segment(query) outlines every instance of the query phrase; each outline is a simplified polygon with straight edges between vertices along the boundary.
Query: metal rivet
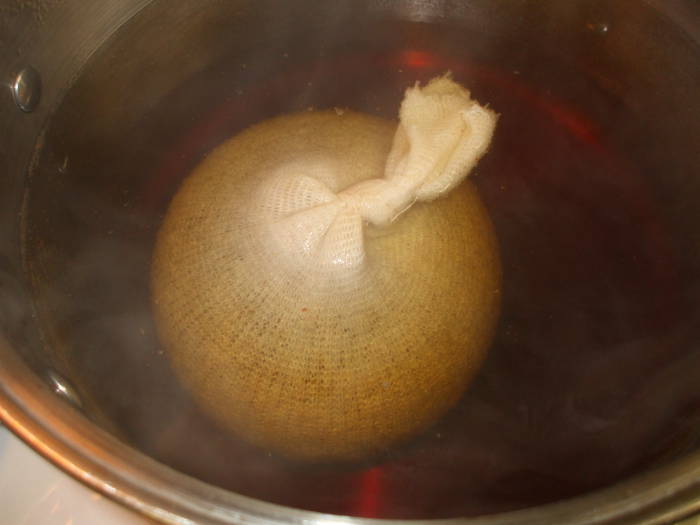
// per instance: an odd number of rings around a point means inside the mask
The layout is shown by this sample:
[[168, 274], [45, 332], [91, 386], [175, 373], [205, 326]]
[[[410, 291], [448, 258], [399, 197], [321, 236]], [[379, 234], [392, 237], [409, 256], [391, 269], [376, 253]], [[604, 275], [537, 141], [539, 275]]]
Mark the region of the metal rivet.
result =
[[81, 400], [72, 384], [66, 379], [53, 370], [49, 370], [46, 374], [49, 386], [57, 395], [76, 407], [80, 409], [82, 408], [82, 404]]
[[30, 66], [21, 71], [16, 77], [11, 87], [15, 102], [20, 109], [25, 112], [30, 112], [34, 111], [40, 102], [42, 90], [41, 78], [38, 72]]

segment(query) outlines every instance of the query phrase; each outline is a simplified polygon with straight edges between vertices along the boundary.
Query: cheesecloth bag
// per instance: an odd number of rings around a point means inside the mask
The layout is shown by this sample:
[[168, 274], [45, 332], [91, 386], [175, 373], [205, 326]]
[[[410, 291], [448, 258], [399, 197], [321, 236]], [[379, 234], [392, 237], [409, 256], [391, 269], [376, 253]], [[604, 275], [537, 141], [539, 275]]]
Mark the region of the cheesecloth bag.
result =
[[460, 398], [484, 356], [496, 321], [499, 304], [500, 265], [491, 223], [473, 185], [462, 181], [489, 146], [497, 116], [470, 98], [469, 92], [446, 76], [406, 90], [397, 124], [375, 117], [343, 110], [307, 112], [272, 118], [248, 129], [216, 148], [185, 180], [171, 204], [158, 235], [152, 269], [153, 306], [159, 333], [177, 375], [204, 412], [226, 429], [267, 450], [293, 458], [318, 461], [355, 459], [380, 451], [430, 426]]

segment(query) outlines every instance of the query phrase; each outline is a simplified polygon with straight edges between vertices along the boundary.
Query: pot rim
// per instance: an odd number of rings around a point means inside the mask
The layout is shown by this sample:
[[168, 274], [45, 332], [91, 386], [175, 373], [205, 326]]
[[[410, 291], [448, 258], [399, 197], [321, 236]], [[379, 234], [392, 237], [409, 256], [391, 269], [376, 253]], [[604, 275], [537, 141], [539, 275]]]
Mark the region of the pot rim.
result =
[[[122, 504], [159, 521], [172, 524], [197, 523], [217, 524], [232, 523], [260, 524], [265, 523], [316, 525], [329, 524], [385, 524], [410, 522], [405, 520], [381, 520], [332, 515], [295, 509], [250, 498], [205, 483], [164, 465], [135, 450], [98, 427], [78, 411], [55, 396], [21, 360], [4, 340], [0, 339], [0, 420], [36, 451], [87, 486]], [[473, 518], [455, 518], [435, 520], [409, 520], [413, 524], [428, 523], [486, 525], [513, 523], [532, 525], [557, 523], [586, 524], [610, 523], [626, 519], [643, 519], [645, 523], [666, 523], [686, 517], [700, 511], [700, 452], [694, 452], [681, 459], [596, 492], [555, 503], [505, 513]]]
[[[55, 396], [0, 335], [0, 421], [40, 454], [85, 485], [134, 510], [162, 522], [174, 524], [202, 523], [207, 524], [243, 523], [254, 525], [266, 523], [316, 525], [354, 524], [361, 525], [407, 523], [402, 520], [380, 520], [331, 515], [295, 509], [253, 499], [205, 483], [162, 464], [128, 446], [87, 419], [84, 415]], [[408, 523], [438, 523], [448, 525], [492, 525], [504, 523], [517, 523], [525, 525], [546, 525], [565, 522], [575, 525], [638, 521], [651, 524], [666, 523], [700, 512], [700, 450], [604, 489], [567, 500], [517, 511], [474, 518], [460, 518], [425, 521], [412, 520]], [[700, 44], [700, 10], [691, 7], [692, 0], [643, 0], [680, 28], [696, 44]], [[137, 2], [137, 10], [148, 2]]]

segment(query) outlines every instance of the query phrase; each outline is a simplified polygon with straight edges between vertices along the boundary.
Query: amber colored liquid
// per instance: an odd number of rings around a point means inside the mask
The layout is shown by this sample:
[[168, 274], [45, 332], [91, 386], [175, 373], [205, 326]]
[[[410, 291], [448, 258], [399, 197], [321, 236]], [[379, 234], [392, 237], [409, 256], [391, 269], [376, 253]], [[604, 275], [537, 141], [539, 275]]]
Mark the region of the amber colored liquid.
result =
[[[383, 518], [424, 518], [475, 515], [524, 507], [577, 495], [619, 480], [690, 442], [700, 404], [687, 363], [694, 357], [686, 341], [676, 249], [667, 229], [650, 183], [622, 142], [570, 100], [560, 100], [525, 72], [487, 67], [411, 49], [379, 54], [353, 53], [320, 64], [247, 72], [248, 83], [239, 82], [241, 64], [233, 63], [203, 73], [165, 99], [142, 122], [145, 131], [167, 115], [181, 124], [161, 133], [158, 156], [134, 148], [132, 162], [149, 167], [129, 196], [125, 213], [151, 218], [147, 228], [115, 230], [114, 236], [142, 245], [132, 271], [110, 259], [91, 294], [101, 294], [104, 282], [111, 282], [114, 296], [100, 296], [105, 310], [144, 313], [135, 321], [117, 315], [81, 325], [74, 330], [75, 366], [90, 382], [96, 400], [133, 445], [179, 470], [228, 489], [271, 502], [325, 512]], [[417, 80], [424, 81], [447, 70], [472, 89], [475, 97], [501, 114], [492, 149], [472, 174], [495, 225], [503, 263], [503, 305], [499, 329], [484, 367], [462, 401], [441, 423], [423, 435], [362, 464], [297, 465], [226, 434], [200, 413], [172, 375], [148, 314], [148, 261], [158, 222], [180, 182], [210, 148], [252, 123], [283, 112], [338, 106], [395, 118], [403, 90]], [[594, 92], [601, 113], [616, 111], [616, 101]], [[89, 349], [109, 347], [98, 354]]]

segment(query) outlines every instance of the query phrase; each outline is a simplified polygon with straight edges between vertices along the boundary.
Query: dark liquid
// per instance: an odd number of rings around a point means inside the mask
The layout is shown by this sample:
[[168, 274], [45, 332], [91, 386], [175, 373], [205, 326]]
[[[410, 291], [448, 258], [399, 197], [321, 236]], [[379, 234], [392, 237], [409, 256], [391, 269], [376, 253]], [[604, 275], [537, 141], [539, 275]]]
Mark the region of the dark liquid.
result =
[[[598, 118], [619, 112], [618, 101], [584, 82], [579, 89], [597, 101], [591, 115], [550, 93], [543, 78], [525, 78], [527, 71], [490, 67], [415, 50], [378, 53], [349, 51], [311, 68], [302, 62], [276, 70], [232, 60], [201, 73], [153, 106], [130, 131], [125, 142], [107, 153], [92, 147], [88, 136], [73, 143], [56, 135], [45, 152], [45, 162], [62, 160], [63, 151], [71, 150], [71, 169], [87, 195], [98, 203], [75, 204], [67, 217], [86, 240], [74, 243], [74, 273], [62, 276], [62, 319], [46, 320], [70, 346], [69, 363], [83, 392], [134, 446], [178, 470], [242, 494], [277, 503], [324, 512], [386, 518], [425, 518], [475, 515], [523, 507], [574, 496], [619, 480], [668, 455], [683, 452], [694, 440], [700, 400], [694, 390], [698, 357], [689, 347], [678, 252], [644, 169], [638, 165], [628, 136], [620, 137]], [[150, 252], [158, 224], [181, 181], [212, 147], [250, 124], [283, 112], [339, 106], [395, 118], [404, 89], [418, 80], [425, 81], [449, 69], [480, 100], [502, 114], [491, 150], [472, 175], [494, 222], [500, 244], [504, 270], [502, 317], [488, 360], [461, 403], [431, 431], [361, 465], [297, 465], [229, 436], [201, 414], [170, 372], [166, 353], [159, 347], [150, 315], [148, 280]], [[78, 84], [54, 122], [56, 129], [78, 103], [81, 88]], [[104, 181], [115, 175], [109, 192], [88, 177], [97, 170]], [[627, 122], [625, 133], [643, 137], [645, 130]], [[31, 212], [37, 224], [51, 209]], [[41, 203], [43, 189], [37, 189], [32, 198]]]

